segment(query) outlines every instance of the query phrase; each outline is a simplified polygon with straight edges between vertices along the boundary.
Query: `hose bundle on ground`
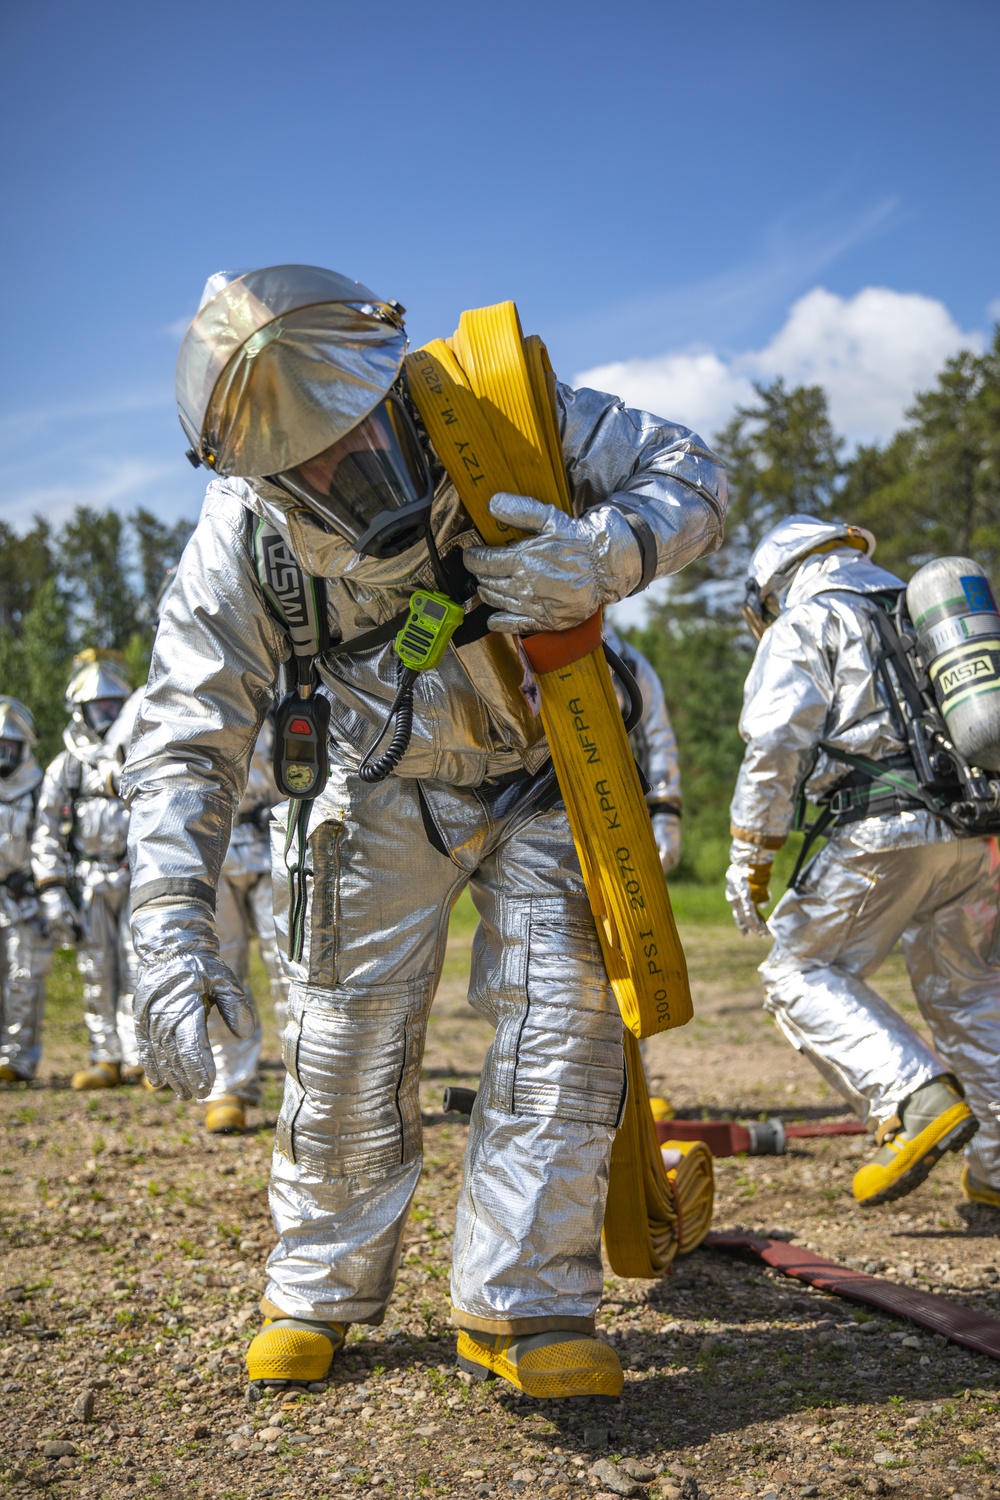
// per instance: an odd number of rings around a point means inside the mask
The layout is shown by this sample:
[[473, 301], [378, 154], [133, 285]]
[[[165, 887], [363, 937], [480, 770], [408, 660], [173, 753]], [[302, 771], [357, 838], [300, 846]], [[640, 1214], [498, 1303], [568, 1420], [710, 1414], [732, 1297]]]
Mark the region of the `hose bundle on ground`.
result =
[[[630, 1277], [659, 1277], [678, 1253], [687, 1254], [698, 1246], [710, 1229], [714, 1198], [713, 1158], [703, 1141], [667, 1141], [661, 1150], [649, 1104], [643, 1067], [637, 1041], [627, 1032], [625, 1038], [629, 1093], [625, 1114], [613, 1147], [604, 1230], [606, 1253], [615, 1273]], [[680, 1152], [676, 1166], [667, 1170], [662, 1152]]]
[[[570, 631], [532, 635], [522, 643], [538, 681], [542, 720], [569, 819], [609, 978], [624, 1020], [629, 1088], [624, 1118], [613, 1153], [605, 1241], [613, 1269], [627, 1276], [659, 1276], [680, 1247], [690, 1250], [707, 1229], [711, 1211], [711, 1155], [696, 1148], [685, 1155], [672, 1176], [667, 1176], [653, 1126], [636, 1039], [686, 1023], [693, 1015], [687, 973], [641, 787], [601, 644], [600, 613]], [[407, 359], [411, 393], [437, 453], [484, 542], [499, 547], [522, 535], [492, 518], [489, 498], [502, 491], [530, 496], [571, 513], [572, 507], [557, 421], [554, 377], [542, 340], [524, 336], [513, 302], [463, 313], [453, 338], [430, 343]]]

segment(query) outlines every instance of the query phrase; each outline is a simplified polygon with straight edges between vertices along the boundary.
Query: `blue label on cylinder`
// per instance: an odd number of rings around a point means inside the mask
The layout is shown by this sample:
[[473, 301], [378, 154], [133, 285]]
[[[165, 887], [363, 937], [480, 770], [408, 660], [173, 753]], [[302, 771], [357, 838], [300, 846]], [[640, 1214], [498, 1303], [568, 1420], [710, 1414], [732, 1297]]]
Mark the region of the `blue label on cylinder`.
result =
[[960, 580], [970, 612], [997, 612], [997, 607], [989, 581], [985, 577], [978, 575], [973, 575], [960, 578]]

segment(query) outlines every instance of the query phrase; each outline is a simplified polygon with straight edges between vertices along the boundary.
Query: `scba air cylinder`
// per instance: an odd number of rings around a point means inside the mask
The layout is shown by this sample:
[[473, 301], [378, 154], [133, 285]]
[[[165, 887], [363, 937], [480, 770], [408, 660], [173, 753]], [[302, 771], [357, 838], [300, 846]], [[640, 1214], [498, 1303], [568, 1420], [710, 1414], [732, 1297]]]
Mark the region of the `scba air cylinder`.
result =
[[990, 581], [981, 566], [969, 558], [938, 559], [919, 570], [907, 586], [906, 599], [922, 655], [951, 740], [967, 764], [988, 770], [1000, 772], [1000, 615]]

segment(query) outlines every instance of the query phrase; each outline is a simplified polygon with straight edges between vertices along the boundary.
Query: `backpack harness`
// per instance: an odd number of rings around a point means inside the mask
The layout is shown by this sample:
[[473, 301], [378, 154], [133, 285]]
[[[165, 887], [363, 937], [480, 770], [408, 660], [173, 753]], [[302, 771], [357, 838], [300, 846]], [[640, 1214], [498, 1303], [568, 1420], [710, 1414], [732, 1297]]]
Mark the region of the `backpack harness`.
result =
[[[1000, 832], [1000, 786], [967, 764], [950, 741], [926, 672], [917, 653], [916, 637], [906, 607], [904, 589], [894, 595], [870, 596], [871, 618], [880, 643], [874, 662], [897, 737], [905, 743], [908, 749], [879, 761], [819, 740], [809, 769], [799, 789], [793, 830], [806, 834], [788, 887], [797, 889], [815, 841], [838, 828], [867, 818], [924, 809], [942, 820], [961, 837], [980, 837]], [[850, 768], [848, 774], [820, 800], [821, 811], [811, 823], [807, 821], [805, 787], [821, 752]]]

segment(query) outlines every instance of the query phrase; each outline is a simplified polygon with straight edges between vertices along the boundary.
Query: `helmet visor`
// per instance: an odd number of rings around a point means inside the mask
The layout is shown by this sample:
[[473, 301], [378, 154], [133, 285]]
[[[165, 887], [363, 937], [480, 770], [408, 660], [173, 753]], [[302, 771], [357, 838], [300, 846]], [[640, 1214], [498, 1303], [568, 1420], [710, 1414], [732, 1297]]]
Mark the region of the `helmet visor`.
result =
[[9, 737], [0, 737], [0, 778], [5, 778], [11, 775], [20, 762], [24, 749], [24, 744], [22, 740]]
[[347, 434], [310, 459], [276, 476], [277, 482], [308, 505], [360, 554], [381, 558], [395, 556], [417, 542], [426, 531], [433, 491], [429, 469], [408, 414], [397, 398], [389, 395]]
[[90, 729], [103, 738], [117, 718], [123, 706], [121, 699], [116, 697], [107, 697], [92, 700], [83, 704], [83, 712], [84, 718]]

